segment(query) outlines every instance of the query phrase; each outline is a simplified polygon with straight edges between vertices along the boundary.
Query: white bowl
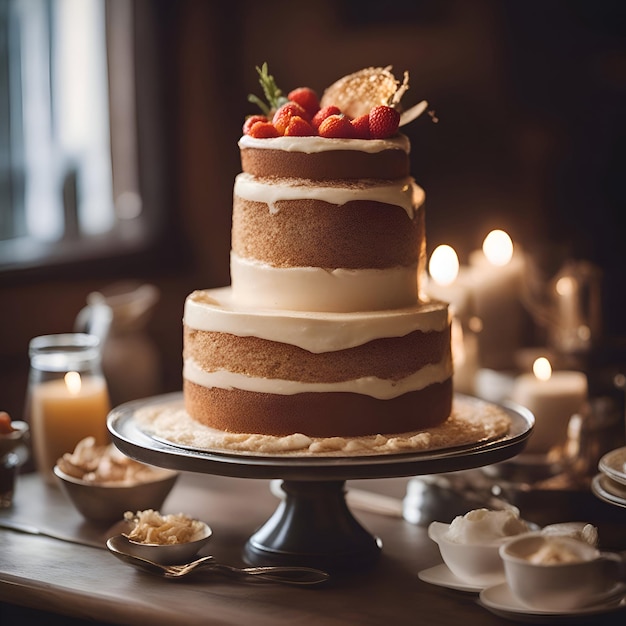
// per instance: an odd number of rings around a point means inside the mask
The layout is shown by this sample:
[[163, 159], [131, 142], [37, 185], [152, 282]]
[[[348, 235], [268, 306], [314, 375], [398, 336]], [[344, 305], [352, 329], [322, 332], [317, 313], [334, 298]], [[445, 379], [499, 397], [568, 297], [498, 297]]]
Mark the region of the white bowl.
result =
[[[614, 595], [626, 592], [626, 584], [620, 580], [620, 572], [624, 567], [624, 563], [618, 555], [610, 553], [603, 553], [587, 542], [573, 537], [548, 535], [541, 532], [532, 532], [513, 538], [500, 547], [499, 551], [504, 565], [506, 581], [511, 591], [523, 604], [535, 610], [552, 611], [569, 611], [603, 602]], [[551, 563], [547, 562], [534, 562], [529, 559], [539, 551], [545, 549], [566, 551], [576, 555], [579, 560], [572, 562]]]
[[446, 537], [451, 524], [439, 522], [432, 522], [428, 527], [428, 536], [437, 543], [443, 560], [452, 573], [461, 580], [473, 584], [478, 587], [486, 587], [504, 582], [505, 578], [504, 567], [499, 552], [500, 546], [511, 537], [501, 539], [488, 543], [463, 543], [452, 541]]

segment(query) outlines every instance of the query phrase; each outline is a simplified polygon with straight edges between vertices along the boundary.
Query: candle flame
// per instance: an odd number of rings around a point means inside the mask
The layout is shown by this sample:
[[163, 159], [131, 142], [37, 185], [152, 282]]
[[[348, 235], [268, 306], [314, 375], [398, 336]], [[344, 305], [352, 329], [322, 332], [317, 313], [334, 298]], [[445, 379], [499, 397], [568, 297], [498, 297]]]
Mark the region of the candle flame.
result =
[[550, 362], [547, 358], [543, 357], [539, 357], [534, 361], [533, 366], [533, 372], [536, 377], [540, 380], [545, 381], [549, 380], [552, 374], [552, 368]]
[[448, 245], [441, 245], [436, 247], [431, 256], [429, 263], [429, 273], [433, 280], [438, 284], [443, 286], [451, 284], [457, 278], [459, 271], [459, 262], [458, 257], [454, 249]]
[[493, 230], [485, 238], [482, 248], [486, 258], [492, 264], [498, 266], [505, 266], [511, 261], [513, 254], [513, 243], [510, 237], [505, 231], [499, 230]]
[[471, 331], [477, 334], [481, 333], [483, 329], [483, 322], [481, 318], [477, 316], [471, 316], [468, 321], [468, 326]]
[[568, 276], [560, 277], [556, 283], [555, 288], [556, 292], [561, 296], [571, 296], [575, 293], [576, 287], [576, 282], [573, 277]]
[[82, 383], [80, 374], [75, 371], [70, 371], [65, 374], [64, 379], [67, 388], [69, 393], [73, 396], [77, 396], [80, 392]]

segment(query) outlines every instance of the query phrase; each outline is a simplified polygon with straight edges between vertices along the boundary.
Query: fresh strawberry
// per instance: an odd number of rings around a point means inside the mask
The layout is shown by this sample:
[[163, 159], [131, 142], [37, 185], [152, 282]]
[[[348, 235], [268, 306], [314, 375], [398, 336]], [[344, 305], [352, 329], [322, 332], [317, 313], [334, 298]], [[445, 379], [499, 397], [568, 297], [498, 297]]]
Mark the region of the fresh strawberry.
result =
[[245, 135], [249, 134], [250, 128], [257, 122], [267, 122], [268, 120], [266, 116], [260, 115], [250, 115], [245, 121], [242, 128], [244, 136]]
[[284, 133], [285, 136], [313, 136], [317, 135], [317, 130], [305, 119], [297, 115], [293, 115], [290, 119]]
[[337, 115], [341, 114], [341, 110], [336, 106], [330, 105], [320, 109], [313, 117], [311, 120], [312, 125], [317, 129], [325, 119], [331, 115]]
[[351, 124], [354, 130], [355, 138], [362, 139], [370, 139], [369, 118], [369, 114], [365, 114], [351, 120]]
[[272, 119], [272, 122], [280, 134], [284, 134], [285, 130], [289, 123], [290, 117], [297, 116], [304, 118], [308, 117], [307, 116], [306, 112], [302, 106], [295, 102], [288, 102], [277, 109]]
[[248, 135], [255, 138], [272, 138], [277, 137], [281, 135], [274, 125], [270, 122], [258, 121], [252, 125], [248, 132]]
[[400, 113], [395, 109], [391, 107], [383, 105], [379, 105], [372, 108], [369, 113], [369, 126], [370, 134], [372, 139], [383, 139], [394, 135], [398, 130], [400, 118]]
[[331, 115], [324, 120], [319, 126], [318, 133], [320, 137], [331, 138], [354, 138], [354, 129], [348, 117], [342, 114], [337, 115]]
[[306, 111], [307, 115], [306, 119], [310, 120], [317, 113], [320, 108], [318, 96], [315, 91], [307, 87], [300, 87], [289, 92], [287, 97], [291, 101], [298, 103]]

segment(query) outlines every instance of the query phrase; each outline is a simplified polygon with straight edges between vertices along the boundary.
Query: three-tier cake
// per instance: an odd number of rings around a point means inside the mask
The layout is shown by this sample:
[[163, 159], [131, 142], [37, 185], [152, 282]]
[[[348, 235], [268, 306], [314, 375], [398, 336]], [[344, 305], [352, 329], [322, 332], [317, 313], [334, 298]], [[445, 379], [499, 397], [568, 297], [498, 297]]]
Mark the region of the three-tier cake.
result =
[[420, 301], [419, 292], [425, 260], [424, 192], [410, 175], [408, 138], [399, 132], [399, 100], [409, 83], [396, 81], [388, 68], [368, 68], [336, 82], [318, 102], [315, 92], [307, 88], [294, 89], [284, 98], [264, 66], [259, 72], [267, 101], [263, 114], [247, 119], [239, 144], [242, 168], [234, 183], [230, 286], [193, 292], [184, 303], [184, 409], [197, 423], [225, 432], [283, 436], [299, 432], [309, 437], [353, 437], [417, 431], [443, 424], [452, 412], [453, 370], [450, 342], [450, 322], [447, 303]]

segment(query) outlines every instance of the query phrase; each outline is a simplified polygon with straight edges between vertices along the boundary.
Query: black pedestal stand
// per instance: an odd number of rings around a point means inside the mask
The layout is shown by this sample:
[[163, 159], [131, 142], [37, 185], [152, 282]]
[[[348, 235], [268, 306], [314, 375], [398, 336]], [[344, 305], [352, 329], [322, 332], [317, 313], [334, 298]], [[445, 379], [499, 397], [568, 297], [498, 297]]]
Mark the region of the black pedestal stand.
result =
[[269, 520], [251, 536], [246, 545], [244, 555], [246, 561], [253, 564], [288, 564], [295, 565], [305, 563], [310, 566], [328, 570], [355, 568], [368, 566], [378, 559], [382, 545], [381, 540], [373, 536], [359, 524], [350, 511], [345, 501], [345, 481], [312, 482], [294, 481], [283, 481], [282, 486], [286, 496]]

